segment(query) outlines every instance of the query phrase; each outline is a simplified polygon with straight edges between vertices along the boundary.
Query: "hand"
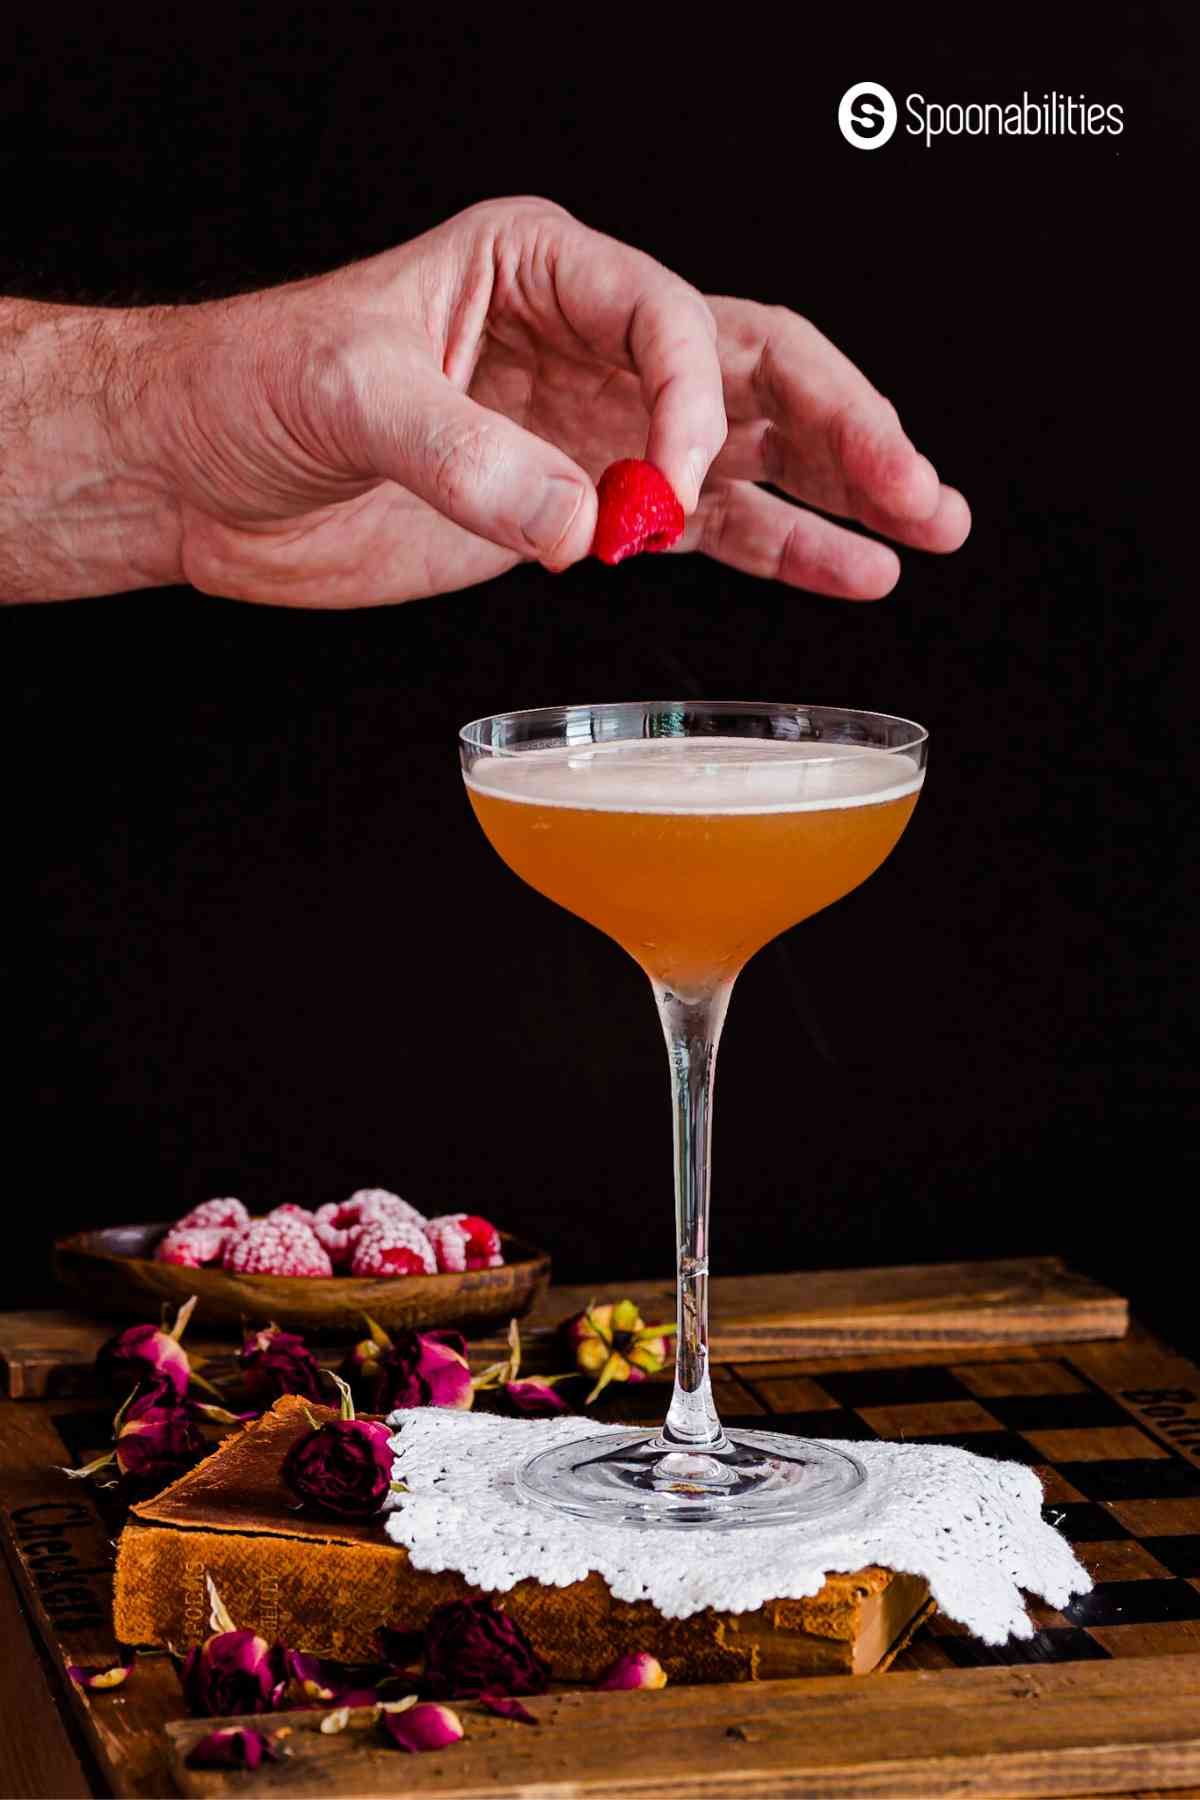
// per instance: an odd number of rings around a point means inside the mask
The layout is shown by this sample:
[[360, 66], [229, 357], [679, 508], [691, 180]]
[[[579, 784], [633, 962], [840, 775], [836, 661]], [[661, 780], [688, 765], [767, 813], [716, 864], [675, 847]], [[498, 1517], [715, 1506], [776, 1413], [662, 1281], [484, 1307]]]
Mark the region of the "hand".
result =
[[132, 420], [141, 461], [161, 469], [180, 520], [182, 577], [207, 592], [290, 605], [342, 607], [409, 599], [479, 583], [530, 557], [560, 571], [588, 553], [596, 520], [595, 480], [611, 460], [643, 453], [665, 471], [690, 517], [679, 550], [698, 550], [735, 568], [846, 599], [877, 599], [896, 583], [900, 561], [892, 549], [766, 492], [758, 481], [915, 548], [954, 550], [969, 531], [968, 507], [906, 439], [893, 408], [813, 326], [785, 309], [702, 295], [647, 256], [587, 228], [549, 201], [513, 198], [476, 205], [407, 245], [318, 279], [165, 314]]

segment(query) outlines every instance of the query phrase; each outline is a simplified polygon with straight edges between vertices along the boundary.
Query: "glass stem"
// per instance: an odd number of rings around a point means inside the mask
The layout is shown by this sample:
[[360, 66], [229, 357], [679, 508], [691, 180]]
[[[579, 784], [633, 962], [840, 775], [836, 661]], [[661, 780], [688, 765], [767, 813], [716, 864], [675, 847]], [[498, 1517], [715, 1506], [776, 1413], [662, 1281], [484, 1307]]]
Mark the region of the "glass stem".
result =
[[732, 981], [697, 999], [685, 999], [655, 981], [654, 990], [670, 1058], [674, 1128], [678, 1303], [674, 1392], [660, 1440], [668, 1445], [716, 1451], [727, 1446], [711, 1392], [708, 1343], [708, 1241], [712, 1090], [717, 1049], [732, 987]]

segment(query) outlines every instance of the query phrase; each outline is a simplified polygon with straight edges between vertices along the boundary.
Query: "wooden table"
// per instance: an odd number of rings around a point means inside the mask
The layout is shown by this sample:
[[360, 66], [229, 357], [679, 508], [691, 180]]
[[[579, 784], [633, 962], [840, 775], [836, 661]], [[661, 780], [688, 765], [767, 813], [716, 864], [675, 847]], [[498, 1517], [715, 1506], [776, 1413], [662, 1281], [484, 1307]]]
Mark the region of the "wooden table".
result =
[[[11, 1578], [0, 1571], [1, 1794], [17, 1797], [117, 1794], [439, 1794], [453, 1800], [512, 1795], [695, 1796], [1200, 1793], [1200, 1371], [1135, 1326], [1123, 1338], [1123, 1303], [1046, 1260], [953, 1271], [798, 1277], [784, 1290], [775, 1277], [750, 1305], [743, 1284], [715, 1282], [716, 1374], [723, 1413], [829, 1438], [930, 1437], [1030, 1463], [1044, 1476], [1048, 1512], [1072, 1537], [1098, 1585], [1061, 1613], [1035, 1603], [1036, 1638], [993, 1652], [936, 1618], [884, 1674], [621, 1694], [559, 1692], [528, 1702], [543, 1728], [521, 1727], [462, 1706], [468, 1737], [443, 1753], [407, 1758], [379, 1749], [366, 1729], [330, 1739], [313, 1731], [314, 1715], [292, 1715], [291, 1758], [251, 1776], [198, 1774], [182, 1767], [188, 1745], [209, 1725], [185, 1719], [169, 1658], [140, 1659], [124, 1689], [86, 1696], [64, 1678], [65, 1662], [105, 1660], [110, 1547], [90, 1496], [53, 1472], [103, 1439], [94, 1401], [71, 1396], [95, 1344], [96, 1327], [64, 1315], [0, 1317], [0, 1364], [24, 1399], [0, 1401], [0, 1505]], [[609, 1417], [660, 1418], [667, 1392], [657, 1383], [617, 1393]], [[567, 1311], [572, 1296], [560, 1290], [545, 1312]]]

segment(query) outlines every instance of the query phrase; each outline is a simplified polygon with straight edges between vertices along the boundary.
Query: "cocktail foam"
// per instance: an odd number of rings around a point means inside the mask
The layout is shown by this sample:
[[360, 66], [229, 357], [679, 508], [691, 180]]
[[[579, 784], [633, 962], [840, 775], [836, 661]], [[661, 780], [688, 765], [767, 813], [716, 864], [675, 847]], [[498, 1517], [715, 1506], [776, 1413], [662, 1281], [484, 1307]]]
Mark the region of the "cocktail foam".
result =
[[838, 743], [748, 738], [685, 736], [650, 740], [633, 739], [526, 750], [480, 758], [467, 776], [468, 785], [483, 796], [538, 805], [608, 812], [723, 815], [779, 813], [850, 808], [895, 800], [919, 790], [924, 775], [914, 754]]

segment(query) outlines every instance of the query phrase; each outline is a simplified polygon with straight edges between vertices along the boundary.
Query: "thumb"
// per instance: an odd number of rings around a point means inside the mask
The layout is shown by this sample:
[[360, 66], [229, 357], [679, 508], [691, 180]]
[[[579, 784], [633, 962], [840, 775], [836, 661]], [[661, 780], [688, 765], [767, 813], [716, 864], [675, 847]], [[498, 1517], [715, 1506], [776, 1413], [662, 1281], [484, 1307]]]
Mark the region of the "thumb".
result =
[[408, 489], [455, 523], [496, 545], [559, 570], [589, 553], [598, 505], [594, 485], [585, 471], [557, 447], [467, 397], [438, 372], [419, 370], [409, 372], [400, 401], [368, 426], [368, 451], [376, 471]]

